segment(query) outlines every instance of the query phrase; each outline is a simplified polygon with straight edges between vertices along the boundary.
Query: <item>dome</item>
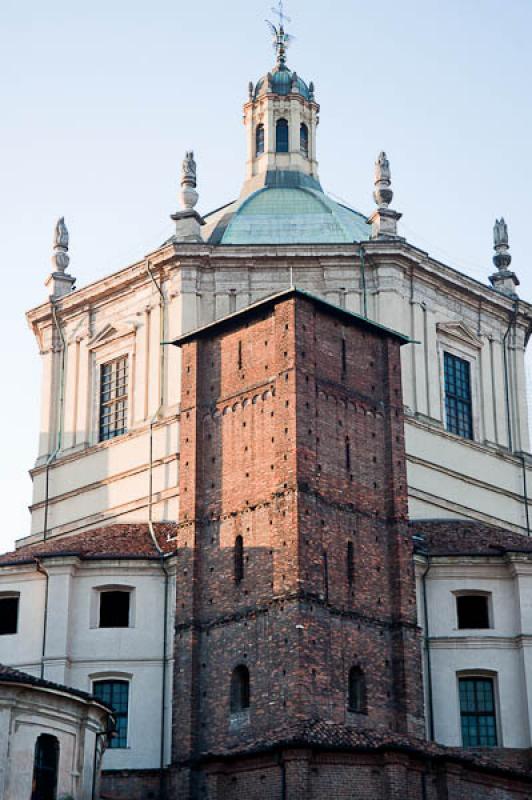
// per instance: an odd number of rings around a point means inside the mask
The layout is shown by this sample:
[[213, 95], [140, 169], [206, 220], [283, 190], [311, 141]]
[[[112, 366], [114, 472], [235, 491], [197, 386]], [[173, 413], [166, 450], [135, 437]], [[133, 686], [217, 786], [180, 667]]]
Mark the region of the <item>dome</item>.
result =
[[346, 244], [370, 239], [371, 227], [363, 215], [331, 199], [320, 190], [301, 187], [264, 187], [232, 206], [225, 208], [217, 218], [212, 220], [206, 219], [208, 240], [211, 244], [234, 245], [277, 244]]
[[[254, 95], [255, 99], [261, 95], [267, 93], [268, 89], [269, 76], [271, 76], [271, 92], [280, 95], [287, 95], [292, 92], [302, 95], [305, 99], [309, 100], [313, 99], [312, 94], [308, 86], [296, 73], [291, 71], [286, 65], [283, 64], [274, 68], [271, 73], [262, 77], [258, 82], [255, 88]], [[295, 77], [295, 85], [292, 89], [292, 87]]]

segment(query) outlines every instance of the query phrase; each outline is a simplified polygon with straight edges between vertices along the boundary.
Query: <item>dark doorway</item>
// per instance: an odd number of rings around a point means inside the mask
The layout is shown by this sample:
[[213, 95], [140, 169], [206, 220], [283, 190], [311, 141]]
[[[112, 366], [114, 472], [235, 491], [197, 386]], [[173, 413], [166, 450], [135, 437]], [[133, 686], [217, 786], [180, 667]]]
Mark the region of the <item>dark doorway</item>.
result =
[[41, 734], [37, 740], [35, 748], [35, 753], [31, 800], [56, 800], [59, 757], [59, 743], [56, 737], [46, 734]]

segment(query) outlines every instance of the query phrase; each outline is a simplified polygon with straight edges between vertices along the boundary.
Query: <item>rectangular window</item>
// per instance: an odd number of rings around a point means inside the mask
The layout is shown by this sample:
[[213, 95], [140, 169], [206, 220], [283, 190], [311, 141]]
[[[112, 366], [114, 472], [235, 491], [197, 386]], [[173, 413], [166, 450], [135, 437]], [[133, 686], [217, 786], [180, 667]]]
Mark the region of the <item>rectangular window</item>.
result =
[[129, 702], [129, 685], [128, 681], [118, 680], [107, 680], [93, 682], [93, 695], [113, 708], [116, 722], [116, 728], [115, 733], [110, 741], [110, 748], [123, 748], [127, 747], [127, 737]]
[[99, 437], [101, 442], [124, 434], [127, 430], [127, 422], [128, 400], [127, 394], [128, 384], [128, 358], [125, 356], [100, 366], [100, 402]]
[[455, 434], [468, 439], [473, 439], [470, 363], [465, 360], [445, 352], [444, 357], [445, 410], [446, 414], [446, 424], [447, 430]]
[[100, 603], [99, 628], [116, 628], [129, 627], [130, 621], [130, 592], [121, 590], [100, 591]]
[[0, 598], [0, 635], [5, 635], [16, 634], [18, 629], [18, 620], [19, 600], [19, 596], [4, 596]]
[[456, 600], [457, 606], [458, 629], [485, 629], [490, 628], [489, 609], [489, 599], [487, 594], [467, 594], [457, 596]]
[[465, 677], [459, 679], [459, 688], [462, 741], [463, 747], [490, 746], [497, 746], [497, 737], [493, 679], [483, 677]]

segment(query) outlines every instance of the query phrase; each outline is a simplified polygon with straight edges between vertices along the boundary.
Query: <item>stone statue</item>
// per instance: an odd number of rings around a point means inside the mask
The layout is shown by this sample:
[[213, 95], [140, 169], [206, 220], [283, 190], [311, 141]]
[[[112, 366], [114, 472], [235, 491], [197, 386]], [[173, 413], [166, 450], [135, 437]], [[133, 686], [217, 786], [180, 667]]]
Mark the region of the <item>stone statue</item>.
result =
[[185, 185], [193, 187], [196, 187], [196, 164], [193, 151], [187, 151], [184, 160], [183, 159], [182, 166], [181, 185]]
[[376, 203], [380, 208], [387, 208], [390, 204], [393, 198], [393, 192], [391, 188], [391, 174], [390, 165], [385, 152], [381, 151], [375, 164], [375, 187], [373, 195]]
[[313, 101], [314, 99], [315, 91], [315, 87], [314, 82], [311, 81], [309, 85], [309, 100]]
[[250, 100], [253, 98], [254, 86], [253, 82], [250, 81], [248, 85], [248, 95]]
[[508, 234], [508, 230], [507, 225], [502, 217], [501, 217], [500, 221], [496, 219], [495, 224], [493, 229], [494, 241], [494, 247], [496, 248], [502, 245], [507, 247], [509, 243]]
[[68, 250], [69, 241], [69, 237], [68, 230], [66, 226], [64, 221], [64, 217], [60, 217], [56, 224], [54, 238], [54, 249], [59, 248], [63, 250]]
[[375, 183], [382, 182], [391, 183], [391, 176], [390, 165], [385, 152], [381, 151], [376, 162], [375, 167]]

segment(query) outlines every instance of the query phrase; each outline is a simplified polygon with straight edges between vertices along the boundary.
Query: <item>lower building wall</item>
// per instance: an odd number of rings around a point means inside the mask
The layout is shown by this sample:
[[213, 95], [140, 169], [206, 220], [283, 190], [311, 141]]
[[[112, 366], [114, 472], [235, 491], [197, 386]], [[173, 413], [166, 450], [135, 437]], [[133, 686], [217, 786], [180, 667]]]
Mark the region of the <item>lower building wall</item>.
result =
[[158, 800], [162, 797], [161, 792], [161, 775], [160, 770], [107, 770], [102, 772], [101, 783], [101, 800]]
[[511, 770], [485, 769], [444, 760], [399, 753], [326, 752], [314, 753], [308, 750], [299, 749], [245, 759], [235, 759], [230, 762], [209, 763], [193, 775], [187, 768], [172, 772], [168, 787], [168, 798], [175, 800], [274, 800], [323, 800], [328, 797], [337, 800], [528, 800], [532, 795], [532, 772], [529, 778], [523, 773], [524, 764], [520, 764], [520, 771], [512, 774]]

